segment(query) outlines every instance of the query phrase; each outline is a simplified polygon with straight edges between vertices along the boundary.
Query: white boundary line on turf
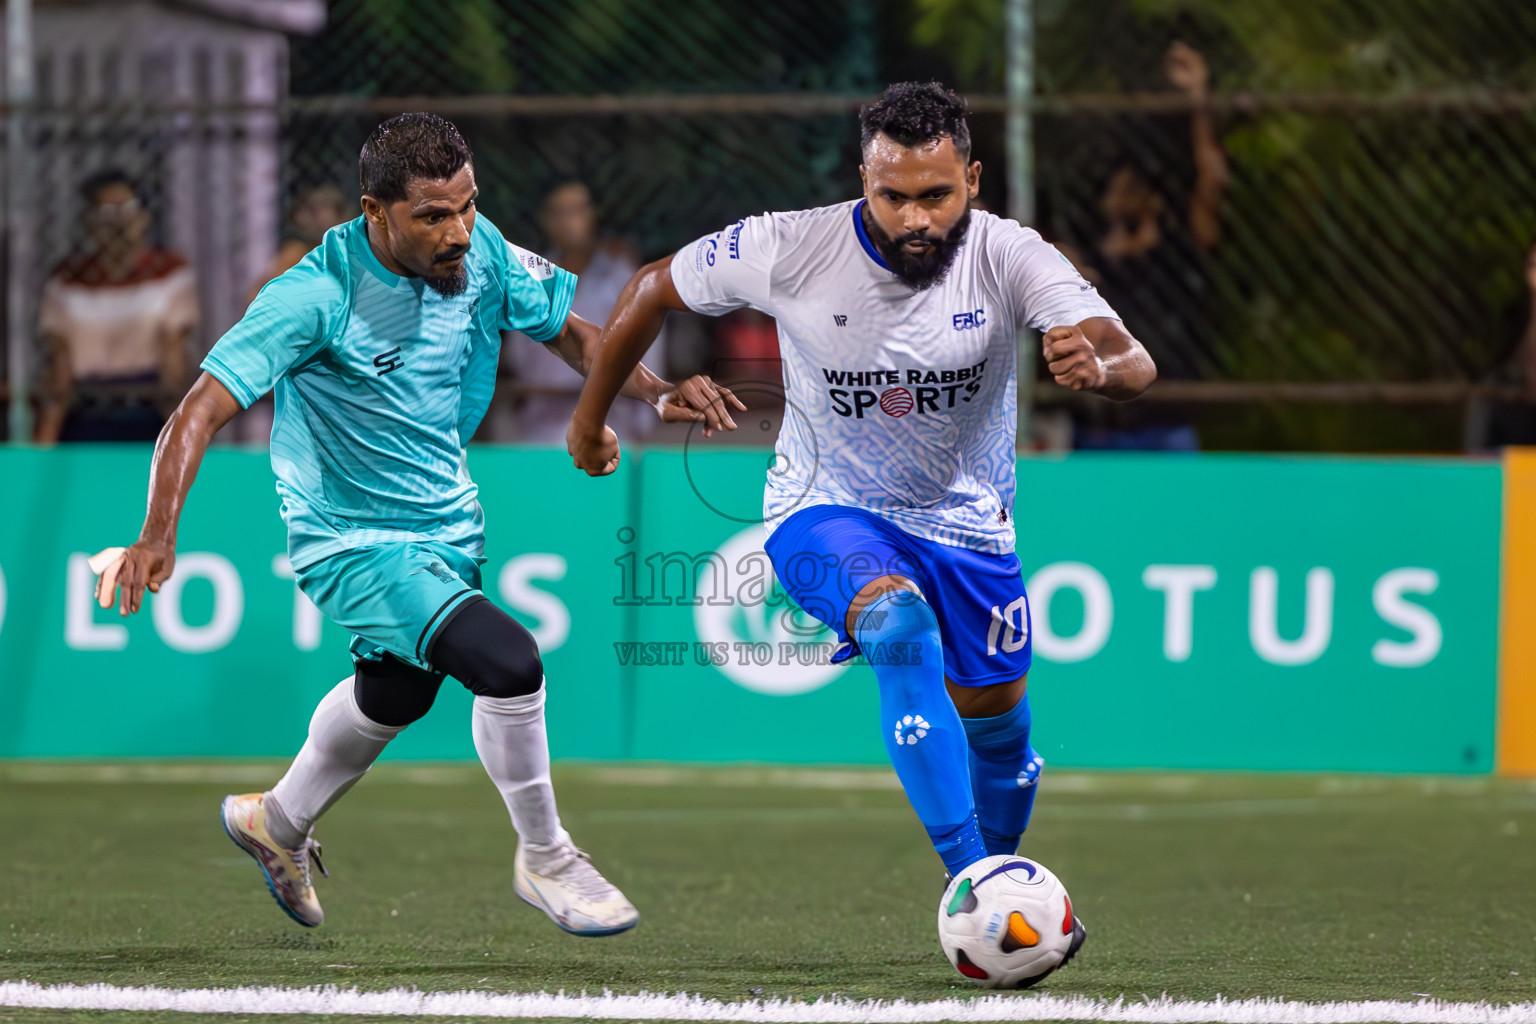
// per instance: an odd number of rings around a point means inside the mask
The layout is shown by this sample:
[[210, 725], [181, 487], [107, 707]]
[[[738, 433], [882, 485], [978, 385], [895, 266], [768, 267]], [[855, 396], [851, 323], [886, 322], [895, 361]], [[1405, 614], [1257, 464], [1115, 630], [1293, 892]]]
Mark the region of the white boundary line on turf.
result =
[[46, 1009], [262, 1014], [318, 1014], [699, 1021], [723, 1021], [744, 1024], [901, 1024], [944, 1021], [1101, 1021], [1158, 1024], [1510, 1024], [1536, 1023], [1536, 1003], [1512, 1004], [1380, 1001], [1310, 1003], [1265, 999], [1199, 1001], [1094, 999], [1079, 996], [1007, 995], [926, 1002], [848, 1000], [724, 1002], [687, 995], [569, 995], [562, 993], [503, 994], [479, 992], [431, 993], [405, 989], [371, 992], [335, 988], [241, 988], [178, 990], [165, 988], [66, 985], [46, 986], [25, 982], [0, 982], [0, 1006]]

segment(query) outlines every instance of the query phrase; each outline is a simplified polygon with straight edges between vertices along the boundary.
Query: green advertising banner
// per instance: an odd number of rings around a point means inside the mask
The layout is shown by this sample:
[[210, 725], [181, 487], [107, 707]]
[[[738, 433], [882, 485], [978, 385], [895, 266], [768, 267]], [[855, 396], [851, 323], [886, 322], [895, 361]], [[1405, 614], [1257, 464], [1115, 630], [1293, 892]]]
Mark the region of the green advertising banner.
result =
[[[1492, 770], [1496, 694], [1500, 475], [1496, 465], [1443, 461], [1079, 455], [1060, 460], [1028, 459], [1019, 465], [1018, 548], [1032, 608], [1034, 744], [1049, 762], [1064, 766], [1486, 772]], [[754, 521], [765, 467], [762, 453], [699, 453], [647, 453], [641, 475], [647, 510], [644, 549], [626, 556], [644, 601], [640, 614], [634, 749], [638, 757], [880, 762], [884, 758], [873, 678], [865, 665], [844, 669], [807, 657], [831, 638], [759, 584], [763, 527]], [[659, 495], [671, 495], [666, 516], [652, 515]]]
[[[175, 575], [135, 618], [123, 619], [91, 601], [94, 578], [84, 560], [98, 549], [132, 541], [141, 523], [150, 449], [123, 445], [0, 452], [0, 609], [0, 757], [77, 756], [266, 756], [291, 754], [302, 743], [314, 704], [351, 669], [345, 632], [322, 618], [293, 582], [267, 453], [214, 449], [206, 458], [183, 516]], [[476, 450], [470, 460], [487, 514], [487, 561], [482, 570], [484, 591], [528, 626], [540, 643], [550, 687], [551, 745], [563, 756], [610, 759], [624, 754], [624, 704], [609, 642], [615, 633], [608, 599], [614, 554], [593, 539], [613, 541], [628, 512], [625, 503], [603, 504], [562, 452]], [[467, 691], [447, 683], [432, 713], [392, 742], [388, 757], [473, 758]]]
[[[1484, 773], [1492, 770], [1495, 732], [1501, 480], [1499, 466], [1446, 460], [1077, 455], [1020, 461], [1016, 524], [1033, 619], [1013, 618], [1014, 639], [1031, 630], [1036, 662], [1029, 678], [1037, 747], [1054, 766], [1336, 770]], [[550, 742], [557, 757], [877, 764], [885, 759], [873, 675], [866, 665], [830, 666], [831, 633], [785, 600], [762, 553], [761, 492], [771, 453], [698, 446], [628, 453], [617, 475], [589, 480], [558, 451], [479, 448], [470, 457], [489, 523], [484, 591], [527, 625], [540, 642], [550, 683]], [[287, 756], [301, 743], [313, 703], [348, 672], [347, 638], [296, 591], [284, 557], [284, 536], [266, 453], [211, 451], [185, 513], [176, 577], [131, 621], [94, 607], [86, 555], [136, 535], [149, 458], [146, 448], [106, 446], [0, 453], [0, 756]], [[448, 683], [433, 712], [390, 746], [391, 757], [471, 758], [467, 693]]]
[[1086, 456], [1021, 464], [1018, 508], [1019, 550], [1034, 613], [1035, 664], [1030, 687], [1039, 728], [1036, 746], [1049, 761], [1080, 765], [1483, 773], [1492, 770], [1496, 713], [1500, 476], [1496, 464], [1213, 456], [1154, 459]]

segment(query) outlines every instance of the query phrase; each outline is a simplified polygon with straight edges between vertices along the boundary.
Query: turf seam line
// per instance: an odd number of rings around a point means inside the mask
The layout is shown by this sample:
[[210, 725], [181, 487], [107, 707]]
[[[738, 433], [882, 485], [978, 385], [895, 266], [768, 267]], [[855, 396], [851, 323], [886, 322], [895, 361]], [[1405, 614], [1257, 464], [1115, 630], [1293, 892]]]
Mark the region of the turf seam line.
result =
[[315, 1014], [636, 1020], [724, 1021], [748, 1024], [901, 1024], [944, 1021], [1102, 1021], [1147, 1024], [1429, 1024], [1529, 1024], [1536, 1021], [1536, 1003], [1500, 1004], [1443, 1002], [1438, 1000], [1301, 1002], [1267, 999], [1186, 1001], [1164, 998], [1134, 1000], [1052, 996], [1045, 994], [985, 996], [924, 1002], [821, 999], [814, 1001], [777, 1000], [731, 1003], [684, 994], [597, 995], [554, 993], [425, 992], [409, 989], [368, 992], [331, 986], [306, 988], [253, 987], [180, 990], [154, 987], [120, 987], [102, 984], [45, 986], [25, 981], [0, 982], [0, 1006], [51, 1009], [251, 1014]]

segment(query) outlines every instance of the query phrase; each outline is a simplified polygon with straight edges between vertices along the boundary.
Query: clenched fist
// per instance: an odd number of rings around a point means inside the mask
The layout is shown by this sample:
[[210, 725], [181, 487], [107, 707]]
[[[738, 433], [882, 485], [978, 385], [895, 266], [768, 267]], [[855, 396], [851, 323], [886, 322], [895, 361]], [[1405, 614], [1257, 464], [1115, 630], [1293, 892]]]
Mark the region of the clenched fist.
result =
[[604, 424], [599, 424], [595, 427], [585, 426], [573, 419], [567, 433], [567, 448], [576, 468], [584, 470], [589, 476], [604, 476], [612, 473], [617, 469], [620, 459], [620, 447], [615, 432]]
[[1055, 327], [1044, 333], [1043, 352], [1049, 370], [1058, 384], [1079, 391], [1095, 391], [1101, 389], [1107, 381], [1107, 372], [1093, 345], [1077, 325]]

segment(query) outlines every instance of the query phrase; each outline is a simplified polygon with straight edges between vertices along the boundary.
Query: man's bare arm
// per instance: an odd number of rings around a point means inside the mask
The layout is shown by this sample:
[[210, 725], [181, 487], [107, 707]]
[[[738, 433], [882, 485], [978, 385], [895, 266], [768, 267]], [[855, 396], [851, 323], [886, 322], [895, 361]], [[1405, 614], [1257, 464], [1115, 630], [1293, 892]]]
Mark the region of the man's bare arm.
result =
[[[736, 426], [728, 411], [727, 402], [739, 409], [745, 408], [727, 389], [714, 383], [707, 375], [696, 375], [675, 386], [656, 375], [643, 364], [636, 364], [620, 392], [623, 396], [644, 402], [654, 408], [664, 422], [702, 422], [706, 438], [716, 430], [735, 430]], [[588, 376], [601, 346], [602, 328], [571, 313], [561, 334], [545, 346], [584, 377]]]
[[662, 327], [667, 310], [687, 310], [670, 277], [670, 256], [643, 267], [625, 286], [602, 332], [601, 344], [591, 366], [568, 435], [568, 448], [576, 466], [595, 476], [611, 473], [619, 463], [619, 448], [615, 434], [604, 425], [610, 407]]
[[218, 430], [241, 410], [240, 404], [222, 383], [206, 373], [200, 376], [167, 421], [158, 438], [151, 467], [148, 507], [139, 538], [126, 552], [115, 576], [119, 590], [118, 605], [121, 616], [139, 611], [145, 588], [155, 593], [173, 571], [179, 518], [207, 447]]
[[1058, 384], [1080, 391], [1093, 391], [1115, 400], [1130, 400], [1142, 394], [1156, 380], [1156, 369], [1150, 356], [1142, 345], [1126, 331], [1118, 320], [1104, 317], [1092, 317], [1076, 325], [1054, 327], [1044, 335], [1044, 355], [1049, 369]]
[[[584, 377], [588, 376], [600, 346], [602, 327], [571, 313], [561, 332], [553, 341], [546, 343], [546, 347]], [[653, 406], [666, 394], [673, 389], [671, 385], [641, 363], [636, 365], [625, 382], [619, 394]]]
[[1200, 52], [1187, 44], [1175, 41], [1165, 54], [1165, 70], [1171, 82], [1191, 99], [1191, 133], [1196, 179], [1189, 201], [1189, 221], [1192, 233], [1199, 244], [1207, 250], [1214, 249], [1220, 241], [1220, 208], [1230, 177], [1226, 155], [1216, 130], [1208, 94], [1209, 74], [1207, 63]]

